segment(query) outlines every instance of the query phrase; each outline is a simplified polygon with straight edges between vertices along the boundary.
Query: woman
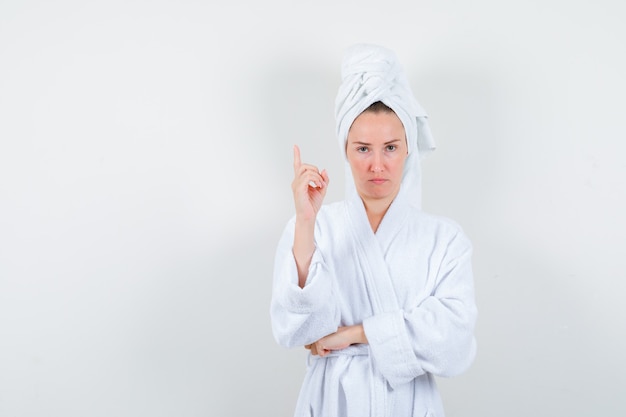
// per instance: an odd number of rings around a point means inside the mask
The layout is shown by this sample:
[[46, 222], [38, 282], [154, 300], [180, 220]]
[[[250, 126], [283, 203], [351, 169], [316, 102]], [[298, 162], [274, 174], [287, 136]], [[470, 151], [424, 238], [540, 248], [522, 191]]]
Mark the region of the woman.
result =
[[310, 352], [306, 374], [296, 406], [295, 416], [360, 417], [443, 416], [443, 409], [433, 376], [453, 376], [465, 371], [474, 359], [476, 347], [474, 332], [476, 318], [471, 261], [471, 244], [456, 222], [420, 211], [420, 155], [435, 149], [425, 113], [415, 98], [393, 52], [380, 46], [359, 44], [347, 49], [342, 66], [342, 82], [336, 100], [337, 131], [341, 149], [346, 159], [346, 199], [341, 202], [322, 205], [330, 179], [327, 172], [302, 162], [298, 146], [294, 147], [294, 179], [292, 184], [296, 213], [288, 223], [277, 247], [271, 308], [272, 328], [277, 342], [286, 347], [305, 346]]

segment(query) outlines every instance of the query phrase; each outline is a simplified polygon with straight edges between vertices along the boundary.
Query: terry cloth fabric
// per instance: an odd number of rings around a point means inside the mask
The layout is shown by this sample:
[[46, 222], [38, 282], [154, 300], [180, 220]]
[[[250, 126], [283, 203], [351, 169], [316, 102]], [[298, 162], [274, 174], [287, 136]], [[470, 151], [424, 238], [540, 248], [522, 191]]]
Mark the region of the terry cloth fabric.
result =
[[336, 130], [340, 148], [345, 160], [346, 178], [346, 197], [350, 197], [356, 190], [345, 152], [346, 141], [350, 127], [356, 118], [374, 102], [381, 101], [395, 112], [405, 127], [409, 155], [405, 163], [402, 185], [403, 188], [408, 188], [408, 195], [411, 205], [421, 208], [421, 175], [420, 158], [436, 148], [428, 123], [428, 116], [413, 94], [406, 76], [394, 52], [382, 46], [370, 44], [357, 44], [345, 49], [341, 70], [342, 81], [336, 97], [335, 106]]

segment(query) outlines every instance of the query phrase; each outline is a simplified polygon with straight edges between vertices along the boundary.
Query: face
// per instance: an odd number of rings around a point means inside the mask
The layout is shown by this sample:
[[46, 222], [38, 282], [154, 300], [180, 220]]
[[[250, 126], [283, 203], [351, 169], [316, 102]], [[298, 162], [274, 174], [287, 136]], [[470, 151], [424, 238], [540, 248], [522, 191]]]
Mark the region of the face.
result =
[[358, 193], [365, 202], [372, 202], [378, 200], [390, 204], [397, 194], [399, 190], [402, 178], [404, 165], [408, 152], [404, 127], [401, 121], [394, 112], [364, 112], [355, 119], [348, 133], [346, 152]]

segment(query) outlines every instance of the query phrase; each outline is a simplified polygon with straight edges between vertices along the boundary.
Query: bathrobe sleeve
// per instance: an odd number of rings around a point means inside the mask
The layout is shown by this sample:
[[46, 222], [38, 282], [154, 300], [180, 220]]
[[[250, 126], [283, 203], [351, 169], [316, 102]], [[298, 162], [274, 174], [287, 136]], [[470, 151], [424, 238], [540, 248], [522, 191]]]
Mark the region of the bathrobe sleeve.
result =
[[408, 382], [420, 375], [427, 373], [445, 377], [457, 375], [465, 371], [474, 360], [476, 349], [474, 330], [477, 313], [474, 296], [473, 277], [471, 263], [472, 245], [460, 229], [448, 242], [441, 255], [430, 257], [437, 259], [436, 264], [429, 266], [437, 271], [435, 284], [431, 292], [416, 306], [376, 315], [364, 320], [364, 328], [376, 366], [392, 387]]
[[317, 246], [312, 258], [307, 279], [304, 288], [299, 288], [297, 267], [292, 250], [294, 234], [295, 219], [291, 219], [288, 223], [279, 242], [275, 257], [272, 297], [270, 311], [273, 335], [279, 344], [288, 348], [310, 344], [337, 330], [339, 321], [339, 310], [335, 301], [332, 274], [321, 251]]

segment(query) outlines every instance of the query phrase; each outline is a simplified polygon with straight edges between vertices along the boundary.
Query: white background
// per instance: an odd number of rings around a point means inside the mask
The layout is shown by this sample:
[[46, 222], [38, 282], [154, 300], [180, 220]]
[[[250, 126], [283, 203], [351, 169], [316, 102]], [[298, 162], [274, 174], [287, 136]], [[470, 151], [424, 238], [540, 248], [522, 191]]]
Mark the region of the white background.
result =
[[439, 381], [448, 416], [617, 416], [626, 415], [626, 304], [624, 297], [626, 274], [626, 109], [625, 6], [620, 0], [570, 1], [277, 1], [0, 1], [0, 417], [291, 416], [304, 370], [304, 351], [279, 348], [270, 334], [269, 305], [274, 249], [285, 222], [291, 215], [292, 144], [299, 143], [305, 160], [330, 170], [329, 203], [343, 197], [343, 168], [334, 134], [333, 108], [343, 49], [355, 42], [376, 42], [397, 51], [418, 99], [428, 112], [438, 150], [424, 162], [424, 209], [458, 220], [472, 240], [479, 314], [477, 359], [466, 375]]

